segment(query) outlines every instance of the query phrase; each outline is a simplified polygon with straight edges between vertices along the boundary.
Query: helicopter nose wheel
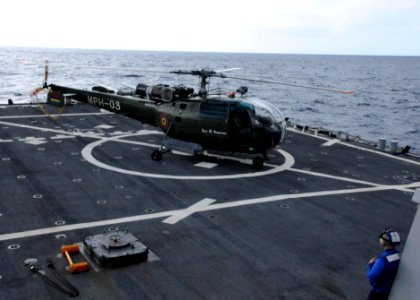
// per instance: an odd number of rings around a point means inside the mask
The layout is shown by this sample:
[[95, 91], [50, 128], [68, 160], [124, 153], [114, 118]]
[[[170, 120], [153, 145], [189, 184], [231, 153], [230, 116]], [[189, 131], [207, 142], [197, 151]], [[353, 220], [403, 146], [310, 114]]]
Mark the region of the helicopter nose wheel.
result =
[[264, 163], [267, 159], [268, 158], [258, 156], [253, 158], [253, 167], [256, 169], [261, 169], [263, 167]]
[[159, 149], [154, 150], [151, 154], [151, 156], [152, 160], [157, 161], [161, 161], [163, 154], [161, 150]]

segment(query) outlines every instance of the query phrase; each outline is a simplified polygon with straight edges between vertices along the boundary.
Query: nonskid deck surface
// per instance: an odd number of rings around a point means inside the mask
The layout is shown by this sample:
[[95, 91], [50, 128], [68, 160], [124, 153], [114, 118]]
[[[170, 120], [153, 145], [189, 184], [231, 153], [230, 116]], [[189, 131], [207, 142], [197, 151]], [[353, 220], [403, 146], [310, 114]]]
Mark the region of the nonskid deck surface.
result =
[[[165, 154], [161, 162], [151, 161], [150, 154], [161, 142], [163, 135], [157, 130], [121, 116], [101, 112], [86, 105], [68, 107], [58, 121], [48, 118], [35, 107], [11, 107], [0, 109], [0, 291], [2, 299], [56, 299], [64, 296], [23, 265], [26, 259], [33, 259], [39, 268], [48, 271], [43, 258], [52, 257], [59, 271], [80, 289], [80, 299], [99, 299], [105, 297], [118, 299], [161, 298], [213, 299], [217, 298], [248, 299], [264, 298], [297, 299], [362, 299], [369, 291], [365, 270], [367, 260], [380, 252], [376, 234], [388, 225], [395, 228], [406, 238], [417, 206], [411, 200], [414, 189], [420, 186], [420, 163], [401, 157], [395, 157], [290, 131], [281, 149], [270, 153], [270, 160], [262, 170], [254, 170], [249, 156], [193, 156], [177, 151]], [[60, 253], [61, 245], [81, 242], [84, 236], [119, 229], [131, 232], [150, 248], [152, 254], [148, 262], [120, 268], [102, 268], [92, 263], [89, 272], [71, 275], [65, 270], [66, 262]]]

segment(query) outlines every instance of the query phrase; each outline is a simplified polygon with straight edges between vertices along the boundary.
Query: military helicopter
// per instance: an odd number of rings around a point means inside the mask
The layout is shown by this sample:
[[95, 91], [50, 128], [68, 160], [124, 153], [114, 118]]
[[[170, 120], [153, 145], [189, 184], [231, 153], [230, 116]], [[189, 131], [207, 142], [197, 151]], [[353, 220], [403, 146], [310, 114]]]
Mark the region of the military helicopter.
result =
[[49, 65], [45, 65], [45, 80], [43, 88], [36, 89], [33, 93], [35, 95], [44, 89], [48, 89], [47, 103], [62, 103], [71, 99], [92, 105], [111, 112], [123, 115], [147, 124], [160, 128], [165, 135], [160, 147], [151, 153], [151, 158], [155, 161], [160, 161], [163, 155], [171, 150], [164, 145], [167, 138], [178, 140], [192, 144], [197, 152], [208, 150], [256, 155], [253, 159], [253, 166], [260, 169], [268, 159], [267, 152], [270, 148], [278, 148], [286, 134], [286, 120], [279, 109], [269, 102], [247, 96], [248, 89], [245, 85], [227, 95], [220, 93], [210, 93], [209, 88], [209, 82], [211, 77], [227, 78], [255, 82], [280, 84], [346, 93], [350, 92], [282, 83], [273, 81], [257, 80], [226, 76], [223, 72], [239, 69], [237, 68], [215, 71], [206, 68], [193, 70], [177, 70], [168, 72], [173, 74], [199, 76], [200, 90], [196, 94], [193, 88], [182, 85], [169, 85], [165, 84], [149, 85], [140, 83], [136, 86], [122, 89], [116, 91], [101, 85], [93, 86], [91, 91], [47, 83]]

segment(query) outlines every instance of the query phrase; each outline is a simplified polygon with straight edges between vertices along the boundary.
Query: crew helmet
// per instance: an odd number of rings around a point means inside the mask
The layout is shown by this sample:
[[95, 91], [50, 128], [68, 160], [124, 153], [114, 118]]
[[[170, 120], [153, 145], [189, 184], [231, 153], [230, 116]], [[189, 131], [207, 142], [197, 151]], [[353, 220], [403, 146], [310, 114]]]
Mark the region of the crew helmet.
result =
[[394, 246], [399, 245], [401, 241], [400, 236], [398, 232], [392, 229], [388, 228], [387, 228], [383, 230], [383, 231], [379, 236], [379, 238]]

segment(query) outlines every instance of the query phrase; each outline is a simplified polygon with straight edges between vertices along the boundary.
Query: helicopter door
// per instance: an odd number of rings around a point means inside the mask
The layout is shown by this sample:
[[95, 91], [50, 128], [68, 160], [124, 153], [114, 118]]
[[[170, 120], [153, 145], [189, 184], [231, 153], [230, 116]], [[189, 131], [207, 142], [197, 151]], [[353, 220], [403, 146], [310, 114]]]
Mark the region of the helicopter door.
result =
[[229, 130], [231, 141], [236, 144], [247, 145], [252, 138], [253, 134], [252, 133], [252, 120], [250, 115], [248, 109], [239, 105], [232, 105], [230, 110], [229, 119]]
[[206, 101], [200, 104], [201, 133], [206, 137], [206, 143], [210, 143], [214, 148], [214, 143], [220, 143], [221, 145], [225, 145], [228, 138], [227, 125], [229, 107], [229, 103]]

